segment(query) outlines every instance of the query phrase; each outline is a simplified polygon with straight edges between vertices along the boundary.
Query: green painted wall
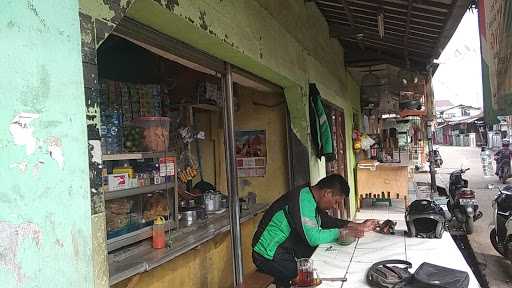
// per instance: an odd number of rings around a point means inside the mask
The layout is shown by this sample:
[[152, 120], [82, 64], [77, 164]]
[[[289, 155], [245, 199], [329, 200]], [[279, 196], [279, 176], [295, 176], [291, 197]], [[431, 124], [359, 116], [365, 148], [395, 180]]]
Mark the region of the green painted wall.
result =
[[92, 246], [87, 137], [85, 119], [84, 87], [81, 61], [78, 1], [36, 0], [4, 0], [1, 5], [0, 20], [0, 106], [3, 110], [0, 114], [0, 177], [2, 184], [0, 195], [0, 287], [92, 287], [93, 279], [91, 255]]
[[[242, 1], [236, 0], [210, 1], [206, 0], [188, 1], [169, 1], [135, 0], [127, 12], [128, 16], [155, 29], [191, 45], [212, 55], [236, 65], [285, 88], [285, 92], [291, 115], [292, 127], [303, 143], [309, 147], [309, 137], [307, 99], [307, 82], [316, 82], [324, 98], [343, 109], [346, 117], [347, 137], [347, 151], [350, 167], [354, 166], [354, 158], [351, 147], [352, 121], [353, 107], [359, 107], [359, 91], [357, 85], [346, 72], [343, 61], [343, 49], [336, 40], [329, 37], [328, 28], [322, 16], [314, 4], [305, 4], [301, 1], [284, 0], [280, 1]], [[310, 153], [310, 165], [311, 181], [315, 182], [325, 174], [325, 165]], [[349, 168], [349, 183], [354, 187], [352, 170]]]

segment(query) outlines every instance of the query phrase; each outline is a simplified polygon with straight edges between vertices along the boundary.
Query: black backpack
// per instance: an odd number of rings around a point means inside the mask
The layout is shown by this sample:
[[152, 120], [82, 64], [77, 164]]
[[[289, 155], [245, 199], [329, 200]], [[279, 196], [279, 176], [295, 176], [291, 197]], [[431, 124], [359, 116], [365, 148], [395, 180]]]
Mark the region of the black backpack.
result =
[[[413, 266], [410, 262], [402, 260], [387, 260], [374, 263], [367, 272], [367, 281], [370, 286], [378, 288], [467, 288], [469, 285], [469, 275], [467, 272], [453, 269], [425, 262], [421, 264], [413, 274], [408, 270]], [[395, 265], [405, 265], [406, 267], [393, 266]]]

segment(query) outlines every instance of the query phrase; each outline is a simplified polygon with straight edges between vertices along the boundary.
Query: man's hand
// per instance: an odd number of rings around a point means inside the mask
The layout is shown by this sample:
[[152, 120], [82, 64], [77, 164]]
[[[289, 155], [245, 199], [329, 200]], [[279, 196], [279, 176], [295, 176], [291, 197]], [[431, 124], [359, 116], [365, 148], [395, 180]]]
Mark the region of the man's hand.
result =
[[347, 227], [347, 234], [355, 238], [362, 238], [364, 235], [365, 230], [362, 223], [357, 223], [351, 222]]
[[364, 221], [361, 224], [366, 232], [370, 231], [374, 231], [379, 223], [378, 220], [374, 219], [368, 219]]

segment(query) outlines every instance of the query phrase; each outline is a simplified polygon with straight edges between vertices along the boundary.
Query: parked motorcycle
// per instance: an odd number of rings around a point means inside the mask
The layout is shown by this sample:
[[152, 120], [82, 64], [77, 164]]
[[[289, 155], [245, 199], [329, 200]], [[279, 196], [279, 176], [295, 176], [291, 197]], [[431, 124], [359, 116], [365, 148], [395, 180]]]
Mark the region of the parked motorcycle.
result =
[[482, 216], [482, 212], [478, 210], [479, 206], [477, 201], [475, 198], [475, 192], [468, 188], [468, 181], [462, 177], [469, 169], [461, 169], [454, 171], [450, 174], [449, 185], [449, 194], [448, 192], [449, 199], [447, 205], [449, 211], [456, 220], [463, 225], [467, 234], [472, 234], [474, 226], [474, 221], [478, 220]]
[[496, 197], [493, 201], [494, 216], [492, 228], [490, 232], [490, 240], [495, 250], [503, 256], [512, 261], [512, 186], [505, 186], [499, 190]]

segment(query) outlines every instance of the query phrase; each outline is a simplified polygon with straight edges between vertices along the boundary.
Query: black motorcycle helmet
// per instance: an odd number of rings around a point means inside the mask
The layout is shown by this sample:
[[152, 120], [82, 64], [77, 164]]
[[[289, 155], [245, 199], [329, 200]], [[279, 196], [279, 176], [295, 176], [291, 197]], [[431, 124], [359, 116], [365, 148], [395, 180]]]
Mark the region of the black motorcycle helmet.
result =
[[446, 217], [443, 209], [435, 202], [428, 200], [415, 200], [407, 208], [405, 216], [409, 237], [430, 238], [441, 238], [445, 228]]

